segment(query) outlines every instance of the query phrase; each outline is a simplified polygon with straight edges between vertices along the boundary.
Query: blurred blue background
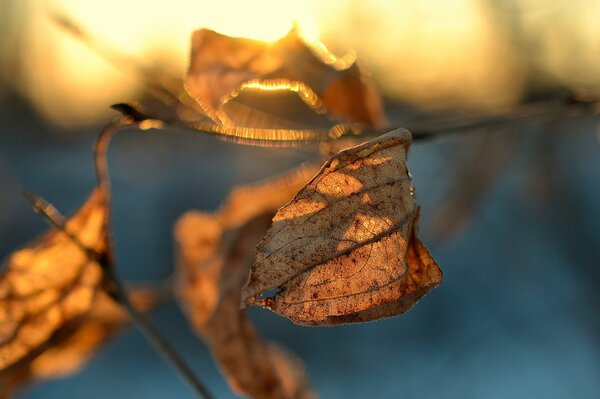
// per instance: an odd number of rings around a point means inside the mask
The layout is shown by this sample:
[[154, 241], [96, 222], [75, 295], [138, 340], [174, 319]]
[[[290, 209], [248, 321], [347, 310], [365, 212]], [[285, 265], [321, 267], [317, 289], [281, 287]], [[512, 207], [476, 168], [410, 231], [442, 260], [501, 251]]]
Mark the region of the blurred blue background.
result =
[[[570, 120], [554, 119], [533, 121], [496, 131], [479, 130], [413, 145], [408, 158], [419, 202], [423, 205], [421, 227], [423, 238], [444, 272], [444, 282], [404, 316], [366, 324], [327, 328], [300, 327], [267, 311], [251, 309], [252, 319], [265, 337], [283, 343], [303, 359], [317, 391], [322, 398], [407, 397], [432, 398], [596, 398], [600, 396], [600, 148], [597, 117], [584, 117]], [[315, 154], [314, 149], [259, 148], [227, 143], [195, 132], [167, 129], [163, 131], [128, 131], [115, 138], [109, 157], [114, 194], [113, 223], [119, 272], [126, 281], [160, 281], [171, 275], [174, 255], [172, 225], [186, 209], [214, 210], [234, 185], [255, 181], [284, 170]], [[0, 253], [2, 259], [46, 229], [44, 222], [32, 211], [20, 192], [26, 188], [41, 195], [66, 213], [82, 203], [94, 185], [91, 149], [96, 135], [111, 111], [80, 115], [63, 92], [55, 91], [55, 100], [41, 106], [23, 71], [35, 69], [42, 79], [57, 80], [61, 71], [28, 62], [27, 45], [14, 50], [14, 43], [24, 43], [24, 36], [0, 42], [9, 51], [3, 52], [3, 86], [0, 93]], [[22, 398], [190, 397], [189, 390], [137, 333], [130, 329], [100, 352], [82, 372], [70, 378], [36, 385], [22, 392]], [[514, 58], [508, 71], [490, 73], [486, 68], [503, 69], [502, 65], [482, 63], [480, 78], [518, 76], [493, 107], [507, 107], [520, 101], [528, 93], [580, 85], [563, 78], [577, 75], [591, 88], [597, 83], [595, 75], [559, 70], [542, 82], [524, 48], [537, 45], [527, 40], [533, 33], [543, 14], [557, 14], [556, 7], [533, 1], [526, 13], [513, 9], [510, 2], [499, 2], [487, 16], [497, 24], [475, 24], [475, 28], [494, 26], [495, 37], [508, 30]], [[178, 308], [173, 303], [152, 313], [153, 321], [220, 399], [233, 397], [202, 342], [190, 330]], [[425, 77], [420, 78], [427, 97], [382, 87], [392, 123], [398, 126], [417, 115], [415, 108], [451, 112], [483, 113], [491, 110], [470, 97], [452, 101], [460, 86], [435, 93]], [[458, 61], [451, 63], [462, 73], [433, 72], [433, 81], [452, 81], [468, 74]], [[20, 7], [5, 1], [7, 13], [25, 14], [34, 6]], [[104, 107], [130, 94], [102, 93]], [[580, 5], [572, 14], [597, 12], [594, 1]], [[487, 98], [502, 84], [497, 84], [470, 92]], [[93, 97], [94, 91], [77, 84], [71, 90]], [[584, 34], [581, 48], [596, 48]], [[360, 44], [336, 43], [340, 46], [356, 47], [360, 57]], [[380, 60], [367, 59], [377, 70]], [[484, 2], [458, 2], [479, 7]], [[14, 32], [22, 27], [12, 20]], [[585, 25], [577, 19], [571, 26]], [[421, 51], [435, 53], [433, 47]]]

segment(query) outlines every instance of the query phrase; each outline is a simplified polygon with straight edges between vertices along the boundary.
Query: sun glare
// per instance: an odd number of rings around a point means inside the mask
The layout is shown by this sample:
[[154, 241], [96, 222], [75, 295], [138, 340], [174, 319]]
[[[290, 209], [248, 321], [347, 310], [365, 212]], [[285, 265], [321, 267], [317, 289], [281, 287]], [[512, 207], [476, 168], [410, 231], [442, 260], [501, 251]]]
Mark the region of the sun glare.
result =
[[[226, 35], [272, 42], [282, 37], [295, 25], [316, 53], [335, 68], [345, 69], [358, 56], [360, 65], [370, 72], [385, 96], [422, 107], [455, 105], [456, 107], [495, 110], [510, 106], [519, 99], [528, 78], [556, 81], [570, 87], [597, 85], [600, 79], [597, 66], [600, 59], [600, 26], [596, 23], [600, 0], [585, 7], [563, 0], [551, 4], [538, 0], [530, 0], [531, 7], [514, 10], [514, 16], [523, 19], [522, 28], [510, 34], [492, 7], [479, 0], [405, 0], [401, 2], [332, 0], [326, 2], [281, 0], [172, 0], [167, 3], [136, 0], [40, 0], [35, 2], [24, 21], [26, 32], [14, 32], [21, 36], [24, 69], [22, 73], [24, 90], [38, 108], [52, 120], [65, 124], [88, 123], [105, 119], [111, 113], [106, 104], [131, 100], [140, 86], [139, 77], [120, 66], [112, 65], [76, 38], [58, 27], [49, 16], [56, 13], [65, 15], [107, 46], [148, 66], [159, 66], [178, 76], [184, 76], [188, 64], [191, 32], [200, 28], [209, 28]], [[318, 42], [319, 38], [339, 53], [349, 52], [346, 57], [335, 57]]]
[[88, 123], [106, 117], [109, 112], [107, 104], [130, 98], [139, 86], [136, 77], [123, 72], [118, 66], [111, 65], [79, 41], [54, 24], [48, 16], [52, 13], [62, 14], [74, 21], [92, 35], [112, 48], [150, 65], [158, 63], [180, 75], [184, 73], [187, 66], [191, 33], [198, 28], [209, 28], [226, 35], [249, 38], [269, 42], [282, 38], [295, 24], [306, 41], [318, 40], [318, 26], [309, 3], [284, 0], [233, 1], [229, 0], [213, 1], [171, 0], [168, 5], [159, 2], [107, 0], [100, 2], [89, 0], [54, 0], [32, 10], [28, 23], [30, 42], [26, 74], [26, 89], [40, 110], [54, 121], [69, 124]]

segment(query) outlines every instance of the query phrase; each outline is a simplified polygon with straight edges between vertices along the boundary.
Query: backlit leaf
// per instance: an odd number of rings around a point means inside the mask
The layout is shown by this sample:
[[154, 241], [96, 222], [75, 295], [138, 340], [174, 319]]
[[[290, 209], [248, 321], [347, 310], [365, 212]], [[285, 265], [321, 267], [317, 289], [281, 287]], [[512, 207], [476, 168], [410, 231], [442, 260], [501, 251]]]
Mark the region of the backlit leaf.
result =
[[[91, 309], [96, 292], [102, 280], [102, 273], [100, 265], [90, 259], [89, 255], [66, 234], [53, 228], [31, 245], [15, 252], [10, 255], [0, 278], [0, 370], [6, 369], [20, 362], [35, 357], [50, 345], [57, 334], [64, 328], [69, 328], [69, 324], [83, 316]], [[65, 229], [83, 245], [99, 254], [105, 253], [108, 247], [107, 238], [108, 196], [107, 189], [101, 185], [92, 194], [81, 208], [66, 222]]]
[[[399, 314], [409, 309], [424, 295], [441, 282], [441, 271], [415, 233], [418, 214], [411, 178], [407, 168], [406, 157], [411, 141], [410, 132], [399, 128], [376, 139], [340, 152], [325, 163], [319, 172], [288, 204], [278, 211], [265, 238], [258, 247], [256, 261], [252, 267], [249, 280], [243, 290], [243, 299], [248, 304], [257, 303], [300, 324], [315, 325], [330, 325], [373, 320]], [[261, 294], [274, 290], [278, 291], [272, 297], [261, 298]]]
[[[105, 293], [99, 291], [96, 296], [89, 312], [75, 322], [69, 323], [68, 328], [62, 328], [59, 334], [55, 335], [52, 345], [39, 355], [28, 362], [22, 362], [0, 375], [0, 398], [10, 397], [17, 389], [34, 382], [67, 377], [81, 370], [98, 350], [117, 333], [122, 330], [122, 327], [130, 320], [124, 310]], [[147, 310], [155, 306], [158, 302], [158, 298], [153, 291], [143, 290], [134, 290], [131, 294], [132, 301], [138, 309]]]
[[368, 126], [383, 127], [385, 122], [379, 98], [366, 78], [354, 63], [335, 57], [322, 44], [312, 45], [301, 38], [296, 29], [292, 29], [285, 37], [273, 43], [226, 36], [207, 29], [195, 31], [192, 40], [191, 61], [185, 86], [211, 119], [224, 125], [230, 124], [230, 118], [227, 114], [225, 105], [246, 90], [273, 91], [289, 92], [300, 98], [308, 107], [319, 113], [327, 112], [336, 119], [363, 123]]
[[380, 98], [368, 76], [351, 60], [336, 57], [320, 43], [307, 43], [294, 28], [283, 38], [273, 43], [226, 36], [207, 29], [201, 29], [193, 33], [190, 63], [184, 86], [168, 95], [163, 91], [149, 90], [151, 97], [135, 103], [117, 104], [112, 107], [135, 120], [159, 120], [165, 123], [216, 134], [220, 137], [252, 144], [274, 144], [329, 140], [368, 128], [381, 128], [387, 125]]

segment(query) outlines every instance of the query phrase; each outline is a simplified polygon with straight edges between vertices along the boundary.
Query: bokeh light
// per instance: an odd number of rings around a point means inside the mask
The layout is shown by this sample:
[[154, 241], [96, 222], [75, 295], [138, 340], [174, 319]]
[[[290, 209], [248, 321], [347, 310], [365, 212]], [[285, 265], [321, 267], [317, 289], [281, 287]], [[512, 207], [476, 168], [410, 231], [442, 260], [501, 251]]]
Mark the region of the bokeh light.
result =
[[[146, 65], [159, 67], [181, 77], [185, 72], [188, 60], [190, 34], [195, 29], [207, 27], [228, 35], [271, 41], [283, 36], [295, 22], [308, 40], [320, 39], [338, 54], [356, 52], [359, 62], [370, 71], [383, 94], [393, 100], [428, 108], [458, 108], [489, 112], [500, 111], [517, 103], [525, 93], [535, 88], [548, 86], [591, 87], [600, 85], [600, 23], [600, 1], [556, 1], [549, 3], [540, 0], [488, 2], [479, 0], [407, 0], [398, 2], [334, 0], [326, 2], [281, 0], [239, 1], [207, 1], [171, 0], [168, 5], [138, 1], [42, 0], [15, 4], [4, 0], [5, 6], [19, 10], [17, 20], [4, 27], [13, 38], [19, 38], [20, 75], [17, 84], [42, 113], [56, 122], [74, 124], [101, 120], [109, 115], [108, 104], [131, 99], [140, 88], [138, 77], [118, 65], [112, 65], [52, 21], [50, 15], [55, 12], [67, 16], [108, 47], [132, 57]], [[15, 50], [8, 45], [3, 58]]]

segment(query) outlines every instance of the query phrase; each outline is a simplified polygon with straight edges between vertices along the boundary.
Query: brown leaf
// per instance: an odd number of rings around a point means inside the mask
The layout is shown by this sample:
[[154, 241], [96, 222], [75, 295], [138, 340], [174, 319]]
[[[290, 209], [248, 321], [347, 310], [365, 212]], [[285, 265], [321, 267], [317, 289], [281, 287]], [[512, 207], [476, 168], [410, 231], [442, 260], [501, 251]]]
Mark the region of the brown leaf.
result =
[[[242, 294], [245, 303], [261, 305], [300, 324], [313, 325], [332, 325], [373, 320], [399, 314], [409, 309], [425, 294], [441, 282], [442, 275], [437, 265], [415, 234], [418, 213], [409, 172], [406, 163], [406, 155], [411, 142], [410, 132], [398, 129], [358, 146], [342, 151], [330, 159], [313, 179], [284, 207], [278, 211], [265, 238], [258, 247], [256, 260]], [[275, 289], [279, 290], [274, 296], [260, 299], [260, 294]]]
[[305, 377], [301, 363], [285, 352], [265, 344], [240, 308], [241, 288], [246, 280], [249, 267], [253, 260], [254, 248], [269, 226], [276, 209], [290, 199], [314, 173], [315, 168], [302, 168], [293, 175], [278, 179], [261, 185], [234, 190], [222, 208], [215, 215], [189, 211], [178, 222], [176, 228], [176, 239], [179, 245], [179, 259], [178, 266], [181, 302], [193, 325], [209, 346], [232, 387], [237, 393], [255, 398], [308, 398], [313, 396]]
[[30, 365], [32, 376], [36, 379], [52, 379], [65, 377], [73, 374], [80, 370], [97, 350], [100, 345], [116, 332], [119, 327], [128, 321], [128, 317], [121, 307], [103, 292], [99, 292], [89, 312], [73, 330], [72, 334], [65, 334], [65, 339], [61, 340], [33, 360]]
[[[96, 292], [102, 280], [101, 267], [89, 258], [88, 254], [63, 232], [52, 229], [31, 245], [13, 253], [8, 259], [0, 279], [0, 370], [4, 370], [20, 362], [35, 357], [50, 345], [55, 336], [72, 322], [85, 315], [91, 309]], [[99, 254], [106, 252], [108, 247], [107, 236], [108, 194], [106, 188], [101, 186], [95, 190], [82, 207], [66, 223], [66, 230], [78, 239], [80, 243]]]
[[225, 104], [239, 95], [241, 91], [255, 89], [290, 92], [304, 101], [306, 105], [319, 113], [328, 112], [331, 117], [341, 120], [359, 122], [368, 126], [383, 127], [385, 122], [380, 100], [372, 85], [355, 64], [347, 62], [334, 56], [320, 42], [312, 45], [301, 38], [295, 27], [284, 37], [273, 44], [249, 39], [229, 37], [204, 28], [193, 33], [191, 60], [185, 87], [212, 120], [227, 126], [230, 120], [224, 108]]
[[[54, 337], [53, 344], [38, 356], [34, 358], [29, 362], [22, 362], [8, 371], [3, 372], [0, 378], [0, 398], [9, 398], [16, 389], [26, 384], [34, 382], [67, 377], [81, 370], [102, 345], [119, 332], [129, 319], [127, 315], [120, 306], [105, 293], [99, 291], [96, 296], [89, 312], [76, 322], [69, 323], [68, 328], [61, 329], [59, 334]], [[157, 304], [157, 297], [153, 291], [143, 290], [134, 290], [131, 294], [132, 300], [138, 309], [148, 310]]]
[[[30, 367], [33, 376], [37, 379], [54, 379], [69, 376], [79, 371], [87, 363], [100, 347], [121, 330], [124, 325], [129, 322], [129, 317], [122, 307], [105, 293], [99, 291], [90, 310], [75, 327], [72, 334], [65, 334], [64, 338], [48, 349], [32, 361]], [[137, 309], [146, 312], [157, 306], [160, 300], [154, 291], [150, 290], [134, 289], [130, 294], [131, 301]]]

